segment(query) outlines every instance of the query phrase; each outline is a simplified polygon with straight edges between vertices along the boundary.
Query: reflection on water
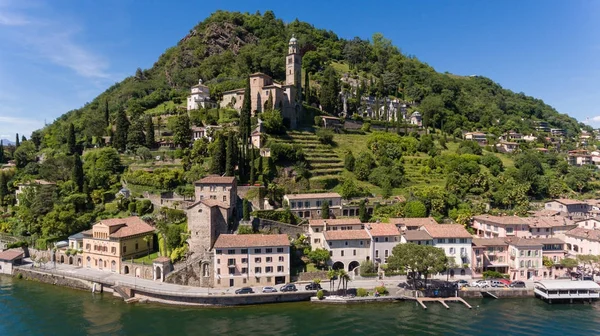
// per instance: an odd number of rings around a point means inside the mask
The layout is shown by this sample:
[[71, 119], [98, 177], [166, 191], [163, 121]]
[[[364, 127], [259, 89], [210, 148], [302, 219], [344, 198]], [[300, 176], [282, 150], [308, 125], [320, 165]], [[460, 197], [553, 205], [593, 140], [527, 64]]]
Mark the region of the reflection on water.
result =
[[451, 304], [448, 310], [438, 303], [429, 303], [426, 311], [412, 302], [351, 305], [322, 305], [307, 303], [295, 303], [227, 308], [176, 307], [147, 304], [129, 305], [107, 293], [101, 295], [4, 277], [0, 277], [0, 335], [225, 335], [229, 336], [246, 335], [559, 335], [598, 335], [600, 319], [600, 304], [550, 305], [535, 299], [491, 299], [469, 300], [473, 307], [472, 311], [457, 303]]

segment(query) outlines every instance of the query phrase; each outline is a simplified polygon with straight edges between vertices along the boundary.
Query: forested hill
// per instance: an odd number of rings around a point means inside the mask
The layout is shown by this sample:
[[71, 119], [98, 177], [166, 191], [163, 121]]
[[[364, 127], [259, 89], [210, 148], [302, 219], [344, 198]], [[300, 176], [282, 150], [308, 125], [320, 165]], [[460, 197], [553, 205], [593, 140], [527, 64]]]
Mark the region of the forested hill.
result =
[[[421, 104], [420, 109], [428, 125], [452, 133], [458, 130], [487, 130], [492, 127], [502, 130], [513, 129], [524, 133], [533, 130], [535, 120], [542, 120], [557, 128], [565, 129], [570, 136], [577, 133], [579, 128], [576, 120], [558, 112], [540, 100], [505, 89], [486, 77], [467, 77], [438, 73], [430, 66], [411, 56], [404, 55], [391, 41], [376, 33], [369, 41], [356, 38], [349, 40], [342, 39], [333, 32], [316, 28], [310, 24], [296, 20], [287, 24], [270, 12], [252, 14], [218, 11], [196, 26], [173, 47], [167, 50], [149, 70], [137, 69], [134, 75], [114, 85], [84, 107], [67, 113], [43, 130], [36, 132], [34, 138], [43, 135], [42, 147], [56, 147], [66, 143], [67, 128], [70, 123], [74, 123], [79, 143], [90, 144], [93, 138], [105, 135], [109, 132], [104, 110], [108, 107], [110, 114], [108, 121], [112, 123], [118, 110], [125, 109], [130, 117], [136, 118], [145, 113], [153, 113], [160, 104], [174, 110], [184, 102], [190, 87], [201, 78], [209, 85], [213, 98], [217, 99], [223, 91], [243, 87], [246, 76], [254, 72], [263, 72], [279, 80], [284, 80], [284, 56], [287, 52], [287, 43], [293, 33], [298, 38], [303, 56], [303, 68], [311, 74], [311, 83], [319, 84], [328, 65], [334, 67], [340, 75], [345, 72], [358, 79], [365, 94], [396, 97]], [[318, 84], [313, 86], [312, 102], [318, 103]]]

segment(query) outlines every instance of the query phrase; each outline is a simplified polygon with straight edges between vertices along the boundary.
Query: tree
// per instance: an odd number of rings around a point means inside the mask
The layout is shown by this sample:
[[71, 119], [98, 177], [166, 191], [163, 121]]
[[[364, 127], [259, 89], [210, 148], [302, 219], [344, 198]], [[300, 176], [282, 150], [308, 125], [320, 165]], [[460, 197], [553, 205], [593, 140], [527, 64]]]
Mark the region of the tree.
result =
[[108, 127], [110, 124], [109, 107], [108, 103], [108, 99], [105, 99], [104, 103], [104, 109], [103, 111], [104, 115], [105, 127]]
[[147, 249], [147, 256], [149, 256], [151, 249], [150, 243], [152, 240], [152, 234], [148, 234], [143, 237], [143, 241], [146, 243]]
[[127, 141], [127, 137], [129, 126], [129, 121], [123, 109], [119, 109], [117, 113], [116, 120], [116, 130], [114, 135], [112, 139], [112, 144], [114, 148], [121, 152], [126, 149]]
[[225, 172], [226, 160], [226, 141], [223, 135], [219, 135], [213, 148], [213, 152], [211, 156], [212, 158], [210, 170], [211, 173], [221, 175]]
[[235, 165], [236, 163], [235, 142], [235, 138], [234, 134], [230, 134], [227, 138], [226, 154], [225, 175], [228, 176], [234, 176]]
[[329, 202], [327, 201], [322, 201], [321, 211], [321, 215], [322, 219], [329, 219]]
[[359, 218], [362, 223], [364, 223], [368, 222], [369, 218], [369, 215], [366, 209], [366, 204], [365, 200], [361, 200], [359, 204]]
[[248, 221], [250, 220], [250, 205], [247, 199], [244, 198], [243, 201], [242, 205], [243, 209], [243, 220]]
[[3, 171], [0, 171], [0, 206], [3, 206], [5, 203], [5, 197], [9, 194], [7, 184], [6, 177]]
[[144, 133], [143, 134], [144, 128], [143, 120], [139, 119], [132, 124], [128, 131], [127, 138], [127, 148], [131, 150], [136, 150], [139, 146], [144, 146], [146, 141]]
[[242, 106], [240, 113], [240, 127], [239, 127], [243, 144], [246, 144], [249, 137], [250, 137], [251, 119], [251, 107], [250, 84], [250, 79], [248, 78], [246, 82], [245, 92], [244, 93], [244, 98]]
[[327, 278], [329, 279], [330, 285], [330, 292], [333, 291], [333, 287], [335, 283], [335, 279], [337, 278], [337, 271], [332, 269], [329, 269], [327, 273]]
[[72, 155], [76, 153], [77, 151], [77, 147], [75, 131], [73, 123], [70, 123], [68, 129], [67, 140], [68, 154]]
[[0, 140], [0, 164], [4, 163], [4, 149], [3, 142], [4, 141]]
[[330, 259], [330, 254], [328, 250], [321, 248], [317, 248], [317, 249], [310, 251], [307, 256], [312, 263], [313, 263], [318, 267], [324, 267], [326, 264]]
[[144, 127], [145, 137], [145, 146], [150, 149], [154, 148], [156, 147], [154, 127], [153, 121], [151, 116], [146, 116], [145, 121]]
[[251, 148], [249, 152], [250, 154], [250, 161], [249, 159], [250, 167], [250, 173], [249, 180], [250, 184], [254, 184], [256, 179], [256, 175], [254, 161], [255, 161], [254, 157], [254, 153], [255, 153], [253, 148]]
[[392, 254], [388, 259], [388, 267], [397, 270], [405, 270], [415, 279], [417, 274], [423, 275], [426, 281], [429, 274], [435, 274], [444, 271], [448, 262], [445, 254], [442, 249], [428, 245], [418, 245], [411, 243], [399, 244], [392, 249]]
[[364, 261], [360, 263], [360, 275], [364, 277], [365, 276], [376, 273], [377, 271], [373, 262], [374, 261], [368, 260], [364, 260]]
[[570, 258], [565, 258], [561, 260], [560, 265], [567, 268], [567, 269], [571, 269], [578, 266], [578, 262], [576, 259]]
[[15, 146], [17, 149], [20, 145], [20, 142], [19, 135], [17, 132], [16, 137]]
[[77, 187], [77, 191], [79, 192], [83, 192], [84, 182], [84, 176], [83, 165], [81, 159], [81, 158], [78, 153], [75, 153], [74, 158], [73, 164], [72, 175], [71, 179], [75, 184]]
[[152, 159], [152, 153], [147, 147], [141, 146], [139, 147], [138, 147], [136, 151], [136, 155], [142, 160], [145, 162], [151, 159]]
[[362, 181], [367, 180], [370, 174], [372, 169], [375, 166], [375, 162], [372, 156], [367, 152], [361, 152], [355, 162], [354, 172], [357, 178]]
[[590, 254], [586, 254], [588, 255], [578, 255], [577, 254], [576, 259], [579, 263], [583, 264], [584, 268], [588, 265], [592, 266], [594, 263], [598, 262], [599, 258], [598, 256]]
[[353, 171], [355, 166], [355, 159], [353, 153], [350, 151], [349, 150], [346, 154], [344, 162], [344, 166], [346, 170], [351, 171]]
[[36, 158], [36, 149], [34, 144], [30, 141], [25, 141], [15, 150], [14, 154], [14, 158], [17, 168], [24, 168], [27, 164], [31, 162], [35, 162]]
[[184, 113], [176, 117], [173, 133], [173, 140], [175, 145], [183, 148], [189, 148], [191, 143], [193, 134], [190, 125], [190, 120], [187, 113]]
[[420, 201], [418, 200], [412, 200], [414, 201], [410, 201], [406, 202], [404, 209], [405, 217], [408, 218], [417, 218], [426, 217], [427, 215], [427, 209], [425, 205]]
[[542, 263], [544, 267], [548, 267], [549, 268], [554, 266], [554, 261], [548, 257], [547, 256], [543, 256], [543, 261]]
[[339, 77], [333, 67], [327, 66], [323, 74], [323, 81], [321, 85], [320, 97], [319, 99], [322, 107], [324, 111], [331, 114], [335, 114], [337, 112], [339, 103], [339, 94], [340, 90]]
[[310, 84], [309, 71], [306, 70], [305, 72], [304, 89], [304, 101], [308, 104], [310, 104]]
[[261, 120], [263, 121], [263, 125], [266, 133], [271, 134], [281, 134], [285, 133], [285, 129], [283, 121], [282, 112], [275, 110], [271, 109], [264, 111], [261, 115]]
[[343, 183], [339, 192], [342, 197], [343, 198], [348, 200], [351, 198], [355, 197], [360, 196], [363, 194], [361, 190], [357, 185], [355, 179], [351, 178], [346, 178]]

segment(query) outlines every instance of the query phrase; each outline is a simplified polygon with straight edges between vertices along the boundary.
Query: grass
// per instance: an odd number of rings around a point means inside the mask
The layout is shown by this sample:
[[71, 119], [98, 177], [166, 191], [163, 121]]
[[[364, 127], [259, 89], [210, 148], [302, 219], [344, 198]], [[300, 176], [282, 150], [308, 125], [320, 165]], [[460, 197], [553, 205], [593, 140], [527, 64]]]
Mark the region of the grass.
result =
[[366, 142], [367, 138], [367, 135], [355, 134], [334, 134], [334, 142], [338, 145], [334, 148], [334, 152], [335, 152], [343, 158], [348, 150], [349, 150], [353, 153], [355, 157], [360, 153], [367, 150], [367, 146]]
[[347, 73], [350, 71], [349, 66], [347, 63], [332, 62], [331, 65], [336, 71], [337, 72], [341, 74], [343, 73]]
[[134, 263], [142, 264], [151, 264], [153, 260], [159, 257], [159, 251], [150, 254], [150, 255], [139, 258], [133, 260]]
[[177, 109], [178, 106], [184, 106], [184, 103], [180, 104], [176, 104], [172, 101], [168, 101], [162, 103], [155, 107], [151, 109], [146, 110], [145, 113], [151, 115], [159, 115], [166, 112], [168, 110], [173, 110]]

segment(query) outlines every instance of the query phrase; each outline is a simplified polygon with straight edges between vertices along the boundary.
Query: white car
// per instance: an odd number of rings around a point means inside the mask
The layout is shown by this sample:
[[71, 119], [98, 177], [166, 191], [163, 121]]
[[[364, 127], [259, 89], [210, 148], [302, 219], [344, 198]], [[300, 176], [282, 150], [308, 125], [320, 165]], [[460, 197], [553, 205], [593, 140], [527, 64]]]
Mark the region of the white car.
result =
[[483, 288], [490, 287], [490, 283], [488, 281], [484, 280], [478, 280], [471, 283], [472, 288], [473, 287], [478, 287]]
[[277, 292], [276, 288], [269, 286], [267, 286], [262, 288], [262, 293], [275, 293]]

